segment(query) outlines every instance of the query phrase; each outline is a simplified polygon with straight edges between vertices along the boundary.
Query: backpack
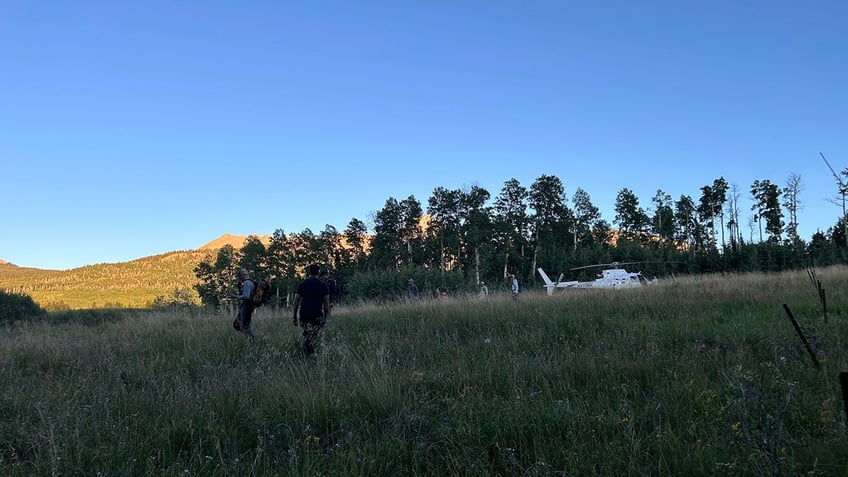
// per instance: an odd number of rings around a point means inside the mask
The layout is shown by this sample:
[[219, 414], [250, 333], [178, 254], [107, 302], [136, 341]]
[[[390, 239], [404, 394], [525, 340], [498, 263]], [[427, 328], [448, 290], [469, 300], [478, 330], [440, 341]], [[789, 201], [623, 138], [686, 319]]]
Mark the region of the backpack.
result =
[[261, 306], [269, 301], [272, 294], [271, 283], [266, 279], [262, 278], [257, 280], [252, 280], [254, 287], [250, 297], [251, 302], [257, 307]]

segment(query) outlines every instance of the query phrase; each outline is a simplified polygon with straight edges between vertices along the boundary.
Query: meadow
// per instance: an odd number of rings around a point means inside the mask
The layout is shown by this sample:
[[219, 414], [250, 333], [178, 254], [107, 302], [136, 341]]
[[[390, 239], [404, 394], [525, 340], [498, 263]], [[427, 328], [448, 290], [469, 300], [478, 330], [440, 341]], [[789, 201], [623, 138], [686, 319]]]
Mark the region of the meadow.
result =
[[[112, 319], [52, 322], [19, 322], [0, 329], [0, 476], [307, 475], [400, 476], [414, 475], [521, 476], [797, 475], [826, 476], [848, 475], [848, 435], [838, 373], [848, 370], [848, 267], [814, 270], [826, 293], [826, 311], [808, 271], [670, 278], [650, 287], [630, 290], [572, 290], [549, 297], [538, 291], [525, 291], [516, 303], [505, 294], [408, 303], [338, 307], [327, 327], [318, 356], [303, 358], [299, 353], [299, 328], [292, 326], [287, 310], [260, 309], [253, 318], [257, 340], [252, 344], [231, 328], [232, 315], [198, 309], [120, 313]], [[816, 359], [817, 367], [785, 312], [784, 303], [798, 321]]]

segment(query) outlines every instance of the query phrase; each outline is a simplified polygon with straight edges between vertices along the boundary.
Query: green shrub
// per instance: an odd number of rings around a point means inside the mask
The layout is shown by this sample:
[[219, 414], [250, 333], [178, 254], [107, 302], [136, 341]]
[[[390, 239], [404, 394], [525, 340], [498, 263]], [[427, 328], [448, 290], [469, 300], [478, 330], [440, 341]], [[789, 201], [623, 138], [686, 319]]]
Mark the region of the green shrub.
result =
[[0, 290], [0, 323], [4, 322], [11, 323], [11, 322], [44, 318], [48, 313], [34, 302], [30, 295], [9, 293]]

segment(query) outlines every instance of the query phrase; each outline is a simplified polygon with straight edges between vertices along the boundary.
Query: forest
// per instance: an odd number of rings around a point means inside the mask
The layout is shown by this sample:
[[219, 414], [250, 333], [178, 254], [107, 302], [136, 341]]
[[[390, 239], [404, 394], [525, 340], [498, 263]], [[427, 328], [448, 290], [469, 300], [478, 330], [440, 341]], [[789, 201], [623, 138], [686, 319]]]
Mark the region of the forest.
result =
[[352, 302], [369, 300], [390, 301], [403, 297], [407, 278], [414, 278], [425, 295], [439, 288], [455, 294], [473, 293], [484, 282], [495, 291], [505, 288], [508, 274], [516, 274], [524, 290], [539, 285], [537, 267], [566, 275], [568, 279], [586, 279], [594, 270], [569, 270], [586, 265], [628, 261], [649, 276], [760, 271], [770, 272], [846, 263], [846, 223], [844, 215], [825, 232], [815, 233], [807, 243], [797, 234], [801, 186], [800, 176], [790, 176], [784, 188], [767, 180], [756, 180], [749, 189], [754, 216], [742, 227], [741, 190], [721, 177], [702, 187], [697, 198], [682, 194], [677, 200], [659, 189], [646, 208], [632, 191], [624, 187], [617, 192], [613, 222], [606, 222], [586, 191], [577, 188], [569, 198], [559, 177], [542, 174], [528, 188], [514, 178], [506, 181], [497, 196], [477, 185], [459, 189], [435, 188], [425, 205], [412, 195], [404, 199], [388, 198], [382, 208], [373, 214], [371, 231], [361, 219], [353, 218], [342, 232], [330, 224], [318, 234], [309, 229], [291, 235], [278, 228], [267, 243], [251, 235], [240, 249], [228, 245], [205, 257], [194, 270], [198, 283], [195, 287], [203, 304], [215, 306], [232, 286], [234, 269], [247, 268], [254, 275], [273, 279], [280, 306], [287, 304], [306, 266], [314, 262], [327, 269], [342, 285], [343, 299]]

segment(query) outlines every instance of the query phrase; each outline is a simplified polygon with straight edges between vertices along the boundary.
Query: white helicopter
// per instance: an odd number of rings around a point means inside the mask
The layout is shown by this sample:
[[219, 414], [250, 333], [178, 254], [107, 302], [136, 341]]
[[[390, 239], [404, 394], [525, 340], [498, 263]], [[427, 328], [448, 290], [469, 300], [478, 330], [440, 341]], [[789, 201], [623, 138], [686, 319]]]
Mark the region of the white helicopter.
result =
[[602, 270], [598, 277], [592, 281], [562, 281], [564, 274], [561, 274], [556, 282], [552, 281], [542, 268], [538, 268], [538, 271], [545, 283], [543, 287], [547, 289], [547, 294], [550, 296], [556, 288], [595, 288], [612, 289], [635, 288], [654, 284], [656, 280], [650, 280], [643, 276], [641, 272], [629, 272], [622, 268], [617, 267], [630, 263], [640, 263], [638, 262], [627, 262], [625, 263], [615, 262], [608, 264], [592, 265], [573, 268], [569, 270], [576, 270], [597, 267], [613, 267]]

